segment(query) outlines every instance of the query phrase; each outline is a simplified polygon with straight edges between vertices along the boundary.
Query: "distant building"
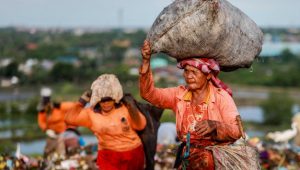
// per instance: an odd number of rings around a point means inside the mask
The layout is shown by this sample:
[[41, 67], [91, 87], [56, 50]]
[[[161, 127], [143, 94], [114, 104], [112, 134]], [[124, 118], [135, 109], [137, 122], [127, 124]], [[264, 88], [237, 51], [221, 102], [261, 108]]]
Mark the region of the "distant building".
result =
[[131, 43], [131, 41], [127, 39], [121, 40], [115, 39], [117, 40], [113, 40], [112, 44], [113, 46], [126, 48], [130, 47]]
[[168, 61], [165, 59], [161, 58], [157, 58], [153, 57], [151, 60], [151, 68], [155, 69], [158, 68], [163, 68], [168, 66]]
[[60, 56], [57, 58], [57, 62], [60, 62], [70, 64], [74, 66], [79, 67], [81, 63], [80, 62], [78, 58], [79, 57], [73, 56]]
[[98, 54], [97, 52], [97, 48], [93, 47], [89, 47], [91, 48], [83, 48], [79, 50], [79, 52], [80, 56], [84, 56], [90, 59], [94, 59], [96, 58]]
[[183, 82], [182, 79], [183, 78], [182, 74], [182, 70], [177, 68], [177, 66], [175, 65], [166, 65], [168, 66], [154, 68], [153, 71], [154, 72], [155, 72], [154, 76], [154, 80], [157, 81], [164, 80], [168, 83], [170, 83], [174, 85], [178, 85], [182, 83]]
[[3, 87], [10, 87], [11, 86], [19, 83], [19, 78], [15, 76], [14, 76], [10, 78], [4, 78], [0, 79], [0, 86]]
[[10, 87], [12, 84], [10, 79], [3, 79], [2, 77], [1, 82], [1, 87]]
[[35, 43], [27, 43], [26, 46], [27, 49], [30, 50], [36, 50], [38, 47], [39, 46]]
[[0, 67], [5, 67], [9, 65], [12, 61], [12, 59], [10, 58], [2, 58], [4, 59], [0, 59]]
[[19, 70], [20, 71], [27, 75], [30, 75], [32, 72], [33, 65], [34, 66], [38, 64], [38, 60], [37, 59], [33, 59], [29, 58], [31, 59], [27, 59], [25, 63], [20, 64], [18, 68]]
[[136, 48], [130, 48], [125, 51], [124, 56], [123, 63], [128, 66], [131, 67], [138, 67], [140, 65], [141, 55], [140, 50]]
[[52, 69], [54, 65], [54, 62], [50, 60], [42, 60], [40, 64], [42, 68], [43, 68], [48, 71]]

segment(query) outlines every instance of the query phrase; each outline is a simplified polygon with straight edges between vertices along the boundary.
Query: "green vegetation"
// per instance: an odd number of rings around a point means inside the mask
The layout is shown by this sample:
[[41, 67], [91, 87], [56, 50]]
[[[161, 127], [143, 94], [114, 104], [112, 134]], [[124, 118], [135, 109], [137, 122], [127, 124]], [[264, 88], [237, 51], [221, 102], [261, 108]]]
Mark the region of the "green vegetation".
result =
[[[11, 58], [12, 60], [9, 64], [0, 68], [0, 78], [9, 78], [16, 75], [20, 80], [19, 86], [45, 85], [43, 84], [52, 85], [63, 82], [73, 83], [80, 85], [90, 82], [102, 73], [107, 72], [113, 73], [119, 75], [123, 84], [131, 83], [138, 77], [129, 75], [129, 67], [124, 65], [124, 55], [127, 50], [132, 48], [139, 49], [146, 35], [146, 31], [140, 30], [127, 33], [120, 30], [113, 30], [101, 32], [88, 32], [79, 36], [75, 34], [70, 30], [62, 31], [38, 31], [33, 34], [25, 31], [19, 31], [13, 28], [0, 28], [0, 59]], [[300, 78], [297, 74], [300, 70], [300, 57], [295, 55], [286, 48], [279, 56], [269, 57], [262, 56], [255, 60], [251, 68], [247, 69], [239, 69], [233, 72], [222, 72], [220, 76], [224, 81], [232, 84], [255, 85], [273, 87], [298, 87], [300, 84]], [[43, 65], [37, 64], [33, 66], [31, 73], [25, 73], [19, 70], [19, 66], [27, 61], [27, 59], [36, 59], [39, 63], [46, 59], [54, 63], [53, 67], [47, 68]], [[291, 33], [284, 29], [263, 29], [264, 33], [283, 38]], [[175, 61], [163, 54], [159, 54], [154, 57], [161, 57], [167, 59], [169, 63], [175, 64]], [[164, 79], [161, 80], [160, 84], [165, 85]], [[94, 53], [91, 58], [88, 53]]]
[[263, 108], [264, 114], [264, 123], [267, 125], [281, 126], [282, 125], [290, 125], [292, 117], [292, 109], [293, 101], [287, 95], [283, 94], [271, 93], [268, 100], [264, 101], [261, 105], [262, 110]]
[[169, 110], [165, 110], [163, 113], [163, 114], [160, 120], [162, 122], [174, 122], [175, 124], [175, 116], [173, 112], [174, 111]]
[[233, 72], [222, 72], [220, 76], [225, 82], [229, 82], [233, 84], [254, 85], [258, 86], [277, 87], [300, 87], [300, 77], [298, 74], [300, 71], [300, 57], [293, 54], [288, 50], [284, 50], [279, 56], [273, 57], [261, 57], [255, 60], [251, 68], [247, 69], [239, 69]]
[[14, 153], [12, 152], [16, 150], [16, 146], [15, 145], [10, 142], [12, 141], [1, 141], [0, 149], [0, 153], [3, 154], [7, 154], [9, 155]]

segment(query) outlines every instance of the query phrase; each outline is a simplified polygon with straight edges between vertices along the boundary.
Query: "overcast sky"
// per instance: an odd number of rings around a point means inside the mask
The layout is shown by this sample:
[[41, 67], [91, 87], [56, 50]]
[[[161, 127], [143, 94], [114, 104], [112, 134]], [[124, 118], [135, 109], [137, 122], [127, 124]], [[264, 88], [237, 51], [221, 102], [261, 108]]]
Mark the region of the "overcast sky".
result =
[[[0, 0], [0, 27], [13, 26], [27, 26], [50, 27], [120, 27], [141, 27], [145, 28], [150, 27], [157, 16], [163, 8], [172, 2], [174, 0]], [[228, 0], [233, 4], [240, 9], [256, 22], [259, 26], [268, 27], [274, 26], [279, 27], [300, 27], [300, 0]]]

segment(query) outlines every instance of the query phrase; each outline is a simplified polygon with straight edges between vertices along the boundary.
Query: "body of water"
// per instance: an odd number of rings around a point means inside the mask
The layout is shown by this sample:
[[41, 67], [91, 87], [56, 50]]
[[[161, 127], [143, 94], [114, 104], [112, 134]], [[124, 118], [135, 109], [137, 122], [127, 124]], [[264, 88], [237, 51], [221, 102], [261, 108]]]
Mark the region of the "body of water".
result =
[[260, 107], [256, 106], [244, 106], [242, 107], [238, 107], [238, 110], [240, 114], [243, 121], [252, 121], [262, 123], [263, 121], [263, 111]]
[[300, 54], [300, 43], [298, 42], [264, 42], [262, 48], [262, 52], [261, 50], [260, 56], [265, 56], [269, 57], [276, 56], [280, 55], [280, 54], [283, 50], [288, 49], [293, 53], [296, 54]]
[[[45, 139], [39, 139], [41, 140], [37, 140], [29, 142], [20, 142], [21, 153], [26, 154], [24, 155], [33, 154], [43, 154], [43, 152], [45, 145]], [[97, 138], [95, 136], [87, 135], [83, 135], [83, 138], [86, 144], [86, 145], [91, 144], [97, 143]]]

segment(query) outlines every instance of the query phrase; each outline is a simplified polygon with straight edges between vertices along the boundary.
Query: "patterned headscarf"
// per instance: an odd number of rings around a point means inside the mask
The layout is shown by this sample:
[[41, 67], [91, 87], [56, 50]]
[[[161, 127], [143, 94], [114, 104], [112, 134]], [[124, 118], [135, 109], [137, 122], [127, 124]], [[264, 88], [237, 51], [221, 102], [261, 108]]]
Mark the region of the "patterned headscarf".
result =
[[220, 67], [218, 63], [214, 59], [202, 58], [190, 58], [192, 59], [187, 59], [179, 61], [177, 65], [178, 68], [183, 69], [184, 69], [185, 66], [188, 65], [192, 66], [198, 69], [202, 72], [207, 75], [207, 74], [212, 73], [212, 77], [211, 80], [214, 85], [218, 88], [221, 88], [228, 92], [232, 97], [232, 90], [224, 83], [219, 79], [218, 80], [217, 76], [220, 71]]

